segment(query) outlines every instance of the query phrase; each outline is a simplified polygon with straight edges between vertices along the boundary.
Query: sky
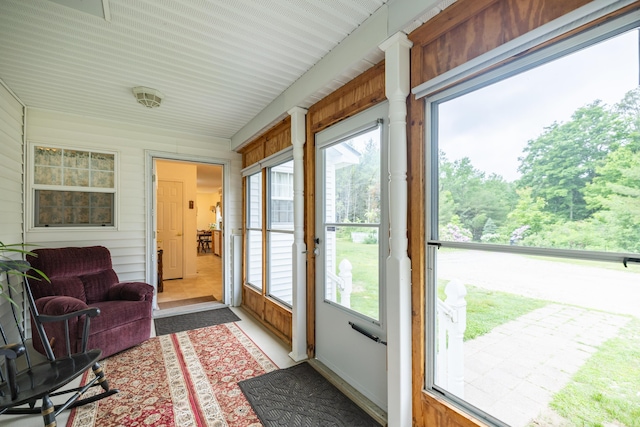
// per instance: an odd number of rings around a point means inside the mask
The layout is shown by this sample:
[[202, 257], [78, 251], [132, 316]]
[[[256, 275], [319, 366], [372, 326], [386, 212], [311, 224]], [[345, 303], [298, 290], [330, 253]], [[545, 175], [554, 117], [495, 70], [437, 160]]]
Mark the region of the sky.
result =
[[568, 121], [575, 110], [598, 99], [611, 106], [616, 103], [629, 91], [639, 85], [638, 30], [633, 30], [613, 38], [505, 80], [440, 104], [439, 115], [439, 145], [449, 161], [469, 157], [474, 167], [489, 174], [495, 173], [512, 182], [520, 177], [517, 168], [527, 142], [541, 135], [544, 129], [555, 121], [559, 123]]

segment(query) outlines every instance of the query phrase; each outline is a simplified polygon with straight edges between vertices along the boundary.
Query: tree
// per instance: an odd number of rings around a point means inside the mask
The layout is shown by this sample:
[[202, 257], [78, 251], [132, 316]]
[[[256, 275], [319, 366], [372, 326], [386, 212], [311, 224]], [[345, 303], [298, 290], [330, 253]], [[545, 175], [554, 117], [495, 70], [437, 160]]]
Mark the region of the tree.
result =
[[439, 204], [440, 224], [445, 226], [453, 214], [458, 216], [463, 227], [471, 232], [473, 241], [480, 241], [485, 224], [488, 218], [492, 218], [497, 224], [502, 224], [515, 203], [516, 197], [512, 184], [506, 182], [501, 176], [493, 174], [487, 177], [484, 172], [475, 169], [467, 157], [451, 162], [447, 160], [445, 155], [441, 151], [440, 158], [439, 180], [440, 196]]
[[592, 213], [588, 207], [583, 195], [583, 191], [596, 175], [596, 168], [602, 164], [606, 156], [623, 144], [628, 138], [628, 128], [618, 114], [609, 110], [601, 101], [596, 101], [591, 104], [578, 109], [567, 123], [552, 123], [536, 140], [530, 140], [524, 150], [525, 156], [520, 158], [519, 171], [523, 174], [517, 184], [519, 188], [530, 187], [534, 198], [542, 197], [547, 203], [546, 210], [561, 219], [572, 221], [586, 218]]
[[336, 219], [340, 222], [362, 223], [367, 222], [378, 222], [380, 218], [380, 149], [379, 144], [370, 139], [361, 147], [352, 147], [353, 142], [348, 143], [353, 149], [360, 152], [360, 163], [346, 166], [336, 170]]

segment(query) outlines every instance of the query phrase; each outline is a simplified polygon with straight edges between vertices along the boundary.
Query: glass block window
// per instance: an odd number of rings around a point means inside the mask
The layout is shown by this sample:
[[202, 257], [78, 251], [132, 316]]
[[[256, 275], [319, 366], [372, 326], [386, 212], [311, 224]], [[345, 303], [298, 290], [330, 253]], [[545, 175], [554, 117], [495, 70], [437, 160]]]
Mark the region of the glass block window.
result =
[[55, 147], [35, 145], [33, 149], [33, 185], [34, 227], [44, 227], [115, 226], [116, 153], [95, 152]]

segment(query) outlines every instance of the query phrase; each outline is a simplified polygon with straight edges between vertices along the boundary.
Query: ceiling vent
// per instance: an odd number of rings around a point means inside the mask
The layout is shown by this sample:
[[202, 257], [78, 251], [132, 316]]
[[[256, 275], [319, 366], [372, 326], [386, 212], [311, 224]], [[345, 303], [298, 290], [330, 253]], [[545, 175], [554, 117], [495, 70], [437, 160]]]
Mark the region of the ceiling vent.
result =
[[133, 90], [134, 95], [139, 103], [149, 108], [159, 107], [164, 96], [161, 92], [155, 89], [150, 88], [146, 87], [134, 87]]

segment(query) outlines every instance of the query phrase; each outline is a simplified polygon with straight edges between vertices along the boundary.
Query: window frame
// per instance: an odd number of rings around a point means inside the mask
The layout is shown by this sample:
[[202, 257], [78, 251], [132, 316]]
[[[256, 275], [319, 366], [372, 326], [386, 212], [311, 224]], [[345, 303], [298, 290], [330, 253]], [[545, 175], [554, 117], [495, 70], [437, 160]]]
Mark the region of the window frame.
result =
[[[29, 207], [27, 212], [30, 231], [56, 230], [64, 231], [71, 230], [118, 230], [119, 218], [119, 152], [114, 150], [102, 149], [74, 145], [45, 143], [31, 140], [29, 144], [28, 156], [28, 202]], [[78, 151], [93, 154], [101, 154], [113, 156], [113, 185], [109, 187], [103, 187], [56, 184], [42, 184], [36, 183], [36, 156], [35, 152], [38, 147], [68, 151]], [[37, 219], [39, 203], [37, 197], [39, 191], [51, 191], [63, 193], [70, 192], [96, 194], [103, 193], [112, 195], [111, 222], [98, 224], [46, 224], [40, 225]], [[62, 172], [66, 169], [63, 163], [60, 167]], [[89, 168], [90, 173], [93, 168]]]
[[[492, 84], [595, 44], [635, 28], [640, 28], [640, 11], [635, 11], [613, 19], [602, 24], [585, 30], [551, 45], [540, 49], [508, 63], [471, 78], [463, 72], [452, 82], [449, 78], [446, 89], [428, 82], [412, 90], [419, 97], [424, 96], [425, 110], [425, 184], [426, 195], [425, 202], [425, 308], [425, 358], [423, 391], [448, 401], [464, 411], [492, 425], [506, 426], [503, 422], [443, 388], [435, 384], [437, 329], [437, 298], [436, 253], [439, 248], [469, 249], [483, 251], [577, 259], [593, 261], [605, 261], [622, 263], [625, 258], [635, 254], [624, 253], [503, 245], [472, 242], [456, 242], [439, 240], [438, 231], [438, 193], [429, 190], [439, 182], [438, 147], [437, 143], [438, 133], [438, 104]], [[432, 93], [424, 93], [429, 89]]]
[[[244, 284], [259, 292], [265, 297], [276, 302], [288, 310], [292, 310], [292, 304], [270, 294], [270, 268], [271, 254], [269, 249], [270, 245], [270, 237], [272, 233], [294, 234], [294, 227], [293, 222], [290, 231], [271, 227], [271, 179], [270, 175], [271, 169], [285, 163], [293, 161], [293, 147], [289, 147], [241, 170], [246, 186], [245, 195], [247, 203], [245, 209], [246, 220], [244, 224], [245, 236], [244, 240], [245, 246], [248, 251], [248, 244], [249, 232], [260, 232], [262, 237], [262, 281], [259, 285], [249, 282], [247, 251], [245, 249], [244, 262], [244, 271], [245, 277]], [[260, 228], [250, 227], [249, 220], [250, 199], [249, 194], [250, 189], [249, 178], [259, 173], [261, 177], [262, 190], [261, 195], [261, 223]], [[291, 249], [291, 261], [293, 264], [293, 253]], [[279, 196], [278, 200], [285, 200]], [[293, 186], [292, 191], [293, 198]]]
[[[264, 237], [263, 226], [264, 222], [263, 207], [264, 197], [262, 189], [263, 181], [263, 169], [256, 169], [245, 175], [246, 183], [246, 192], [245, 196], [247, 201], [245, 211], [246, 218], [245, 223], [245, 284], [261, 292], [262, 292], [262, 282], [264, 279]], [[258, 284], [251, 282], [249, 271], [249, 241], [251, 232], [259, 233], [261, 237], [260, 245], [262, 246], [261, 255], [261, 283]], [[259, 176], [258, 183], [260, 187], [259, 192], [259, 226], [253, 226], [251, 219], [251, 215], [252, 211], [251, 206], [251, 195], [252, 187], [250, 183], [252, 178], [257, 175]]]
[[[267, 296], [276, 300], [288, 307], [292, 309], [292, 303], [284, 300], [272, 294], [271, 289], [272, 282], [271, 275], [273, 271], [271, 243], [273, 240], [274, 235], [290, 235], [293, 243], [294, 228], [293, 215], [293, 201], [294, 197], [293, 188], [293, 156], [283, 159], [278, 156], [278, 162], [265, 167], [267, 183], [267, 192], [264, 196], [267, 202], [266, 226], [265, 230], [266, 238], [266, 287], [265, 292]], [[273, 188], [273, 173], [284, 175], [287, 172], [274, 171], [274, 169], [287, 163], [291, 163], [291, 179], [290, 181], [291, 199], [285, 198], [279, 193], [276, 200], [281, 201], [286, 201], [291, 200], [291, 218], [292, 220], [290, 229], [285, 229], [274, 226], [272, 217], [274, 197], [272, 194]], [[293, 253], [290, 249], [291, 263], [293, 268]], [[291, 276], [291, 290], [293, 293], [293, 273]]]

